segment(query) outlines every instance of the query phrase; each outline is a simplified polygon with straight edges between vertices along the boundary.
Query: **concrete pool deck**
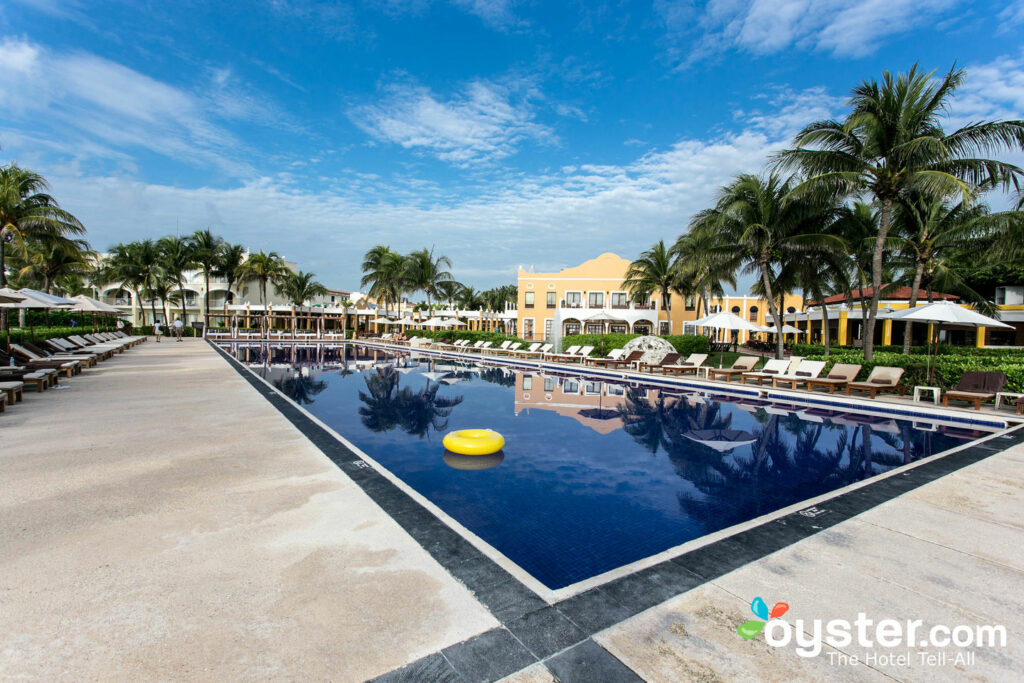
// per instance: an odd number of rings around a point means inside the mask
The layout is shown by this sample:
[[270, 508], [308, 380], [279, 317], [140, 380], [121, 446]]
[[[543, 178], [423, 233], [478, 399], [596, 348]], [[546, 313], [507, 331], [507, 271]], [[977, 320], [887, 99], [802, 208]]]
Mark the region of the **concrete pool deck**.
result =
[[[68, 391], [29, 393], [0, 419], [0, 676], [54, 679], [111, 678], [314, 678], [360, 681], [414, 662], [408, 680], [485, 680], [500, 677], [470, 662], [472, 647], [452, 648], [461, 641], [491, 646], [503, 636], [520, 649], [524, 640], [501, 628], [508, 611], [468, 589], [439, 563], [237, 371], [204, 342], [170, 343], [147, 343], [67, 381]], [[573, 680], [795, 679], [1007, 679], [1024, 669], [1021, 620], [1024, 615], [1024, 497], [1024, 447], [1017, 446], [974, 463], [735, 569], [712, 577], [693, 574], [692, 589], [602, 627], [588, 628], [586, 613], [573, 621], [566, 648], [503, 668], [516, 681]], [[839, 618], [922, 619], [928, 624], [1003, 624], [1008, 632], [1007, 648], [975, 649], [976, 662], [962, 666], [832, 664], [826, 656], [805, 660], [793, 651], [739, 638], [734, 629], [749, 618], [751, 599], [790, 603], [786, 621]], [[870, 654], [847, 647], [844, 654]]]

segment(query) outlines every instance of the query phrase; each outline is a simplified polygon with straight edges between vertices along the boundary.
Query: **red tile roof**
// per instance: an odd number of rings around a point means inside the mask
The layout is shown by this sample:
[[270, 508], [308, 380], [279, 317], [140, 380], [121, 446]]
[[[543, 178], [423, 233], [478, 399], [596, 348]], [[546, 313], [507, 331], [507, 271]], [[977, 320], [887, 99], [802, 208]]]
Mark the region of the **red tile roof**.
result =
[[[907, 300], [911, 299], [912, 288], [907, 286], [896, 287], [886, 291], [883, 286], [881, 300]], [[854, 303], [863, 299], [870, 299], [873, 294], [873, 287], [868, 287], [863, 289], [854, 289], [851, 293], [851, 299]], [[846, 294], [832, 295], [825, 298], [826, 305], [833, 304], [839, 304], [847, 302]], [[940, 300], [959, 300], [958, 296], [946, 293], [932, 292], [932, 298]], [[918, 304], [928, 302], [928, 292], [922, 289], [918, 291]], [[818, 306], [820, 302], [813, 301], [805, 303], [808, 306]]]

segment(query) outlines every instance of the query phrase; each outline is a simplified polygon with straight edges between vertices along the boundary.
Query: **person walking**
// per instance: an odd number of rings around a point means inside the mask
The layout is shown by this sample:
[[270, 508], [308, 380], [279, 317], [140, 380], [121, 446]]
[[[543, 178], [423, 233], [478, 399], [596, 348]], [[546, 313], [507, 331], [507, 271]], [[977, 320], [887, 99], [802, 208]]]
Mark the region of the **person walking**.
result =
[[159, 343], [161, 340], [162, 330], [160, 321], [156, 321], [153, 326], [153, 330], [156, 342]]
[[182, 338], [184, 325], [179, 316], [175, 320], [173, 324], [174, 332], [178, 342], [182, 342]]

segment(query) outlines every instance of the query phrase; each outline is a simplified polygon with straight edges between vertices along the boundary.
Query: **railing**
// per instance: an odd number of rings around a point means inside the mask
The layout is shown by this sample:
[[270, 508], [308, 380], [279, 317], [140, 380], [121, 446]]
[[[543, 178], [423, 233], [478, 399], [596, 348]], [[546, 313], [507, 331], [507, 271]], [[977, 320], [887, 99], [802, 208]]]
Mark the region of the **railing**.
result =
[[565, 309], [577, 309], [600, 310], [606, 309], [621, 310], [656, 310], [655, 304], [617, 304], [594, 306], [580, 302], [578, 303], [572, 303], [562, 300], [559, 307]]

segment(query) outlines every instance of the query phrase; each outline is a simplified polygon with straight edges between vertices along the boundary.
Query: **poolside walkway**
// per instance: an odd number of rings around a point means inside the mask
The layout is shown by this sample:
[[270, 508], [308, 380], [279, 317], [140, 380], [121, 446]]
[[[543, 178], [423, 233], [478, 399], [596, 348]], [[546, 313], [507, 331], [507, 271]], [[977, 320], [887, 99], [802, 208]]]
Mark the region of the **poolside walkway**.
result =
[[204, 342], [165, 343], [148, 342], [63, 383], [67, 391], [26, 392], [24, 400], [0, 416], [0, 677], [50, 680], [253, 679], [364, 680], [495, 626], [492, 615]]
[[[245, 678], [363, 680], [418, 660], [419, 681], [469, 672], [472, 663], [455, 658], [449, 646], [469, 638], [458, 654], [494, 654], [499, 637], [512, 638], [495, 617], [232, 367], [203, 341], [149, 343], [68, 381], [66, 392], [29, 393], [0, 420], [0, 678], [87, 679]], [[1024, 668], [1024, 448], [1017, 446], [947, 475], [755, 561], [734, 561], [727, 542], [703, 561], [740, 569], [701, 575], [681, 564], [674, 579], [689, 575], [693, 588], [645, 611], [624, 613], [612, 595], [572, 615], [571, 634], [533, 629], [533, 636], [565, 637], [568, 651], [540, 642], [552, 656], [510, 677], [509, 681], [572, 681], [653, 680], [1015, 680]], [[1008, 635], [1006, 648], [971, 648], [972, 662], [922, 663], [916, 653], [937, 648], [911, 648], [907, 665], [869, 659], [887, 650], [848, 647], [810, 658], [735, 634], [757, 596], [791, 605], [786, 621], [869, 618], [920, 619], [927, 625], [1004, 624]], [[519, 620], [558, 616], [545, 606]]]

